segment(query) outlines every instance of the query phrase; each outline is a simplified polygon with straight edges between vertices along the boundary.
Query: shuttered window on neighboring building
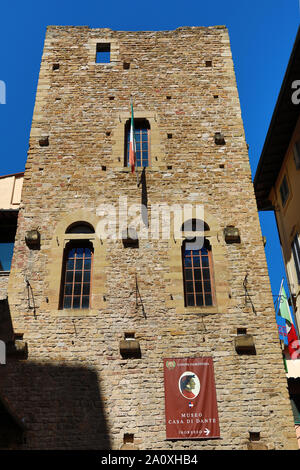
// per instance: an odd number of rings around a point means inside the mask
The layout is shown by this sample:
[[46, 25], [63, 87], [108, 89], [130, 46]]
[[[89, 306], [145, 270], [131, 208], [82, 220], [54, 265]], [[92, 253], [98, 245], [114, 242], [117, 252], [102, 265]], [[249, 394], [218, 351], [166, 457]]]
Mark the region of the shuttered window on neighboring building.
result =
[[300, 139], [295, 143], [294, 148], [294, 157], [296, 168], [296, 169], [300, 169]]
[[280, 192], [282, 204], [283, 208], [288, 198], [289, 194], [289, 189], [286, 176], [284, 176], [284, 177], [281, 184], [280, 188]]
[[291, 246], [296, 270], [298, 282], [299, 285], [300, 283], [300, 249], [299, 236], [297, 233], [296, 236], [294, 238]]

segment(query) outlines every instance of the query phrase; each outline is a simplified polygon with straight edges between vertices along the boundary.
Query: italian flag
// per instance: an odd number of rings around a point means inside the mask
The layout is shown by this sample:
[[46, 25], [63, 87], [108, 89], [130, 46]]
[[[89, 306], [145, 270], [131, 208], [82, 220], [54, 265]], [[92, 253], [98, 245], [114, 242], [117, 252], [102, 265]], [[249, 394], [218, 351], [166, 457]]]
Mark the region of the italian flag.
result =
[[129, 154], [129, 163], [131, 167], [131, 172], [134, 173], [136, 160], [136, 142], [135, 137], [134, 122], [133, 105], [131, 101], [131, 120], [130, 135]]

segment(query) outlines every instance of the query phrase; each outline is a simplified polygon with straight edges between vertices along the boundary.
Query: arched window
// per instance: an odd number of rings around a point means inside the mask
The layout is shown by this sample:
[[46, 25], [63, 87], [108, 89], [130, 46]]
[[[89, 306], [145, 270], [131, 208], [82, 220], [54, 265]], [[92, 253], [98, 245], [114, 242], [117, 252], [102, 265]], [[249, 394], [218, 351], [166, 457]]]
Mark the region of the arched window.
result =
[[[184, 283], [184, 291], [185, 305], [186, 307], [195, 306], [211, 306], [215, 304], [214, 286], [213, 279], [213, 269], [211, 247], [209, 241], [205, 238], [196, 237], [193, 239], [188, 239], [184, 240], [182, 247], [183, 279]], [[196, 234], [200, 225], [204, 231], [209, 230], [209, 226], [205, 223], [196, 219], [191, 219], [181, 226], [183, 231], [192, 231]]]
[[[63, 264], [61, 285], [60, 304], [61, 309], [90, 309], [91, 285], [93, 261], [93, 244], [89, 239], [89, 234], [94, 234], [95, 231], [92, 225], [84, 221], [80, 221], [72, 224], [68, 227], [65, 233], [69, 235], [70, 238], [65, 247], [63, 260]], [[78, 234], [82, 234], [82, 238], [78, 238]]]
[[210, 229], [207, 223], [202, 220], [193, 218], [194, 219], [190, 219], [184, 222], [181, 227], [181, 231], [190, 231], [188, 232], [194, 231], [192, 232], [199, 231], [209, 231]]
[[[150, 163], [150, 125], [147, 119], [134, 119], [135, 132], [136, 146], [136, 167], [148, 167]], [[130, 132], [130, 120], [126, 121], [125, 130], [125, 166], [129, 166], [129, 154]]]
[[81, 234], [88, 233], [95, 233], [94, 229], [91, 225], [86, 222], [77, 222], [73, 224], [72, 224], [67, 228], [66, 233], [69, 234], [74, 234], [83, 233]]

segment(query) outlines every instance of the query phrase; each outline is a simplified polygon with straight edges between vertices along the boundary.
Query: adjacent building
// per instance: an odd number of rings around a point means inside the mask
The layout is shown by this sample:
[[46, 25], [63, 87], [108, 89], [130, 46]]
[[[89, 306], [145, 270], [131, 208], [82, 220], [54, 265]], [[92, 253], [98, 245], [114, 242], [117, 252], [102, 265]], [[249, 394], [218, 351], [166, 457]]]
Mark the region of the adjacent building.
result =
[[[292, 449], [297, 447], [265, 256], [252, 181], [228, 34], [224, 26], [179, 28], [174, 31], [124, 32], [85, 27], [49, 26], [47, 31], [39, 78], [8, 290], [7, 314], [11, 321], [15, 349], [20, 350], [0, 370], [1, 397], [26, 437], [22, 441], [10, 439], [10, 446], [33, 449]], [[185, 366], [209, 367], [211, 394], [204, 395], [208, 381], [187, 369], [171, 388], [172, 373]], [[129, 157], [132, 101], [133, 106], [136, 144], [136, 170], [131, 172]], [[165, 395], [176, 400], [186, 405], [179, 417], [166, 417]], [[214, 399], [214, 418], [206, 406], [213, 395]], [[183, 438], [173, 437], [173, 424]]]
[[[274, 210], [290, 293], [290, 304], [293, 309], [296, 325], [299, 333], [300, 321], [300, 185], [300, 29], [299, 29], [271, 121], [257, 169], [254, 181], [258, 209], [262, 211], [269, 210]], [[300, 436], [300, 360], [291, 360], [288, 349], [284, 348], [284, 355], [286, 360], [289, 389], [293, 406], [295, 423], [298, 436]]]
[[17, 225], [17, 221], [21, 197], [21, 193], [24, 173], [18, 173], [16, 174], [0, 176], [0, 300], [1, 300], [7, 297], [7, 290], [8, 278], [10, 271]]
[[[24, 172], [20, 173], [0, 176], [0, 341], [0, 368], [6, 368], [5, 364], [7, 360], [13, 361], [18, 355], [17, 348], [22, 349], [20, 341], [13, 331], [9, 309], [8, 296], [7, 291], [15, 238], [17, 227], [17, 222], [21, 199], [21, 194]], [[24, 442], [24, 429], [23, 425], [10, 407], [5, 397], [1, 392], [1, 385], [0, 387], [0, 448], [10, 449], [11, 448], [20, 448]]]

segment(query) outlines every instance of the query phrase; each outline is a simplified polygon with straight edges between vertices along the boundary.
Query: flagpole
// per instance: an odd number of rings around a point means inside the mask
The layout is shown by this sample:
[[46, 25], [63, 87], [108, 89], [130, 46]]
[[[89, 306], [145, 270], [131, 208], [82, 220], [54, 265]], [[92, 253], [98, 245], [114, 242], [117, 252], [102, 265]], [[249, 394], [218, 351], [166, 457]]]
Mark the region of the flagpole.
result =
[[279, 307], [280, 309], [281, 297], [281, 293], [284, 280], [284, 279], [283, 277], [281, 283], [280, 287], [279, 294], [277, 298], [277, 302], [276, 300], [277, 303], [275, 307], [275, 312], [278, 306], [278, 301], [279, 303]]
[[[133, 131], [133, 144], [135, 144], [136, 146], [135, 135], [134, 119], [133, 106], [133, 99], [131, 93], [130, 95], [130, 99], [131, 115]], [[134, 168], [136, 172], [137, 187], [139, 187], [139, 175], [137, 162], [136, 153], [136, 147], [135, 150], [135, 157]]]

